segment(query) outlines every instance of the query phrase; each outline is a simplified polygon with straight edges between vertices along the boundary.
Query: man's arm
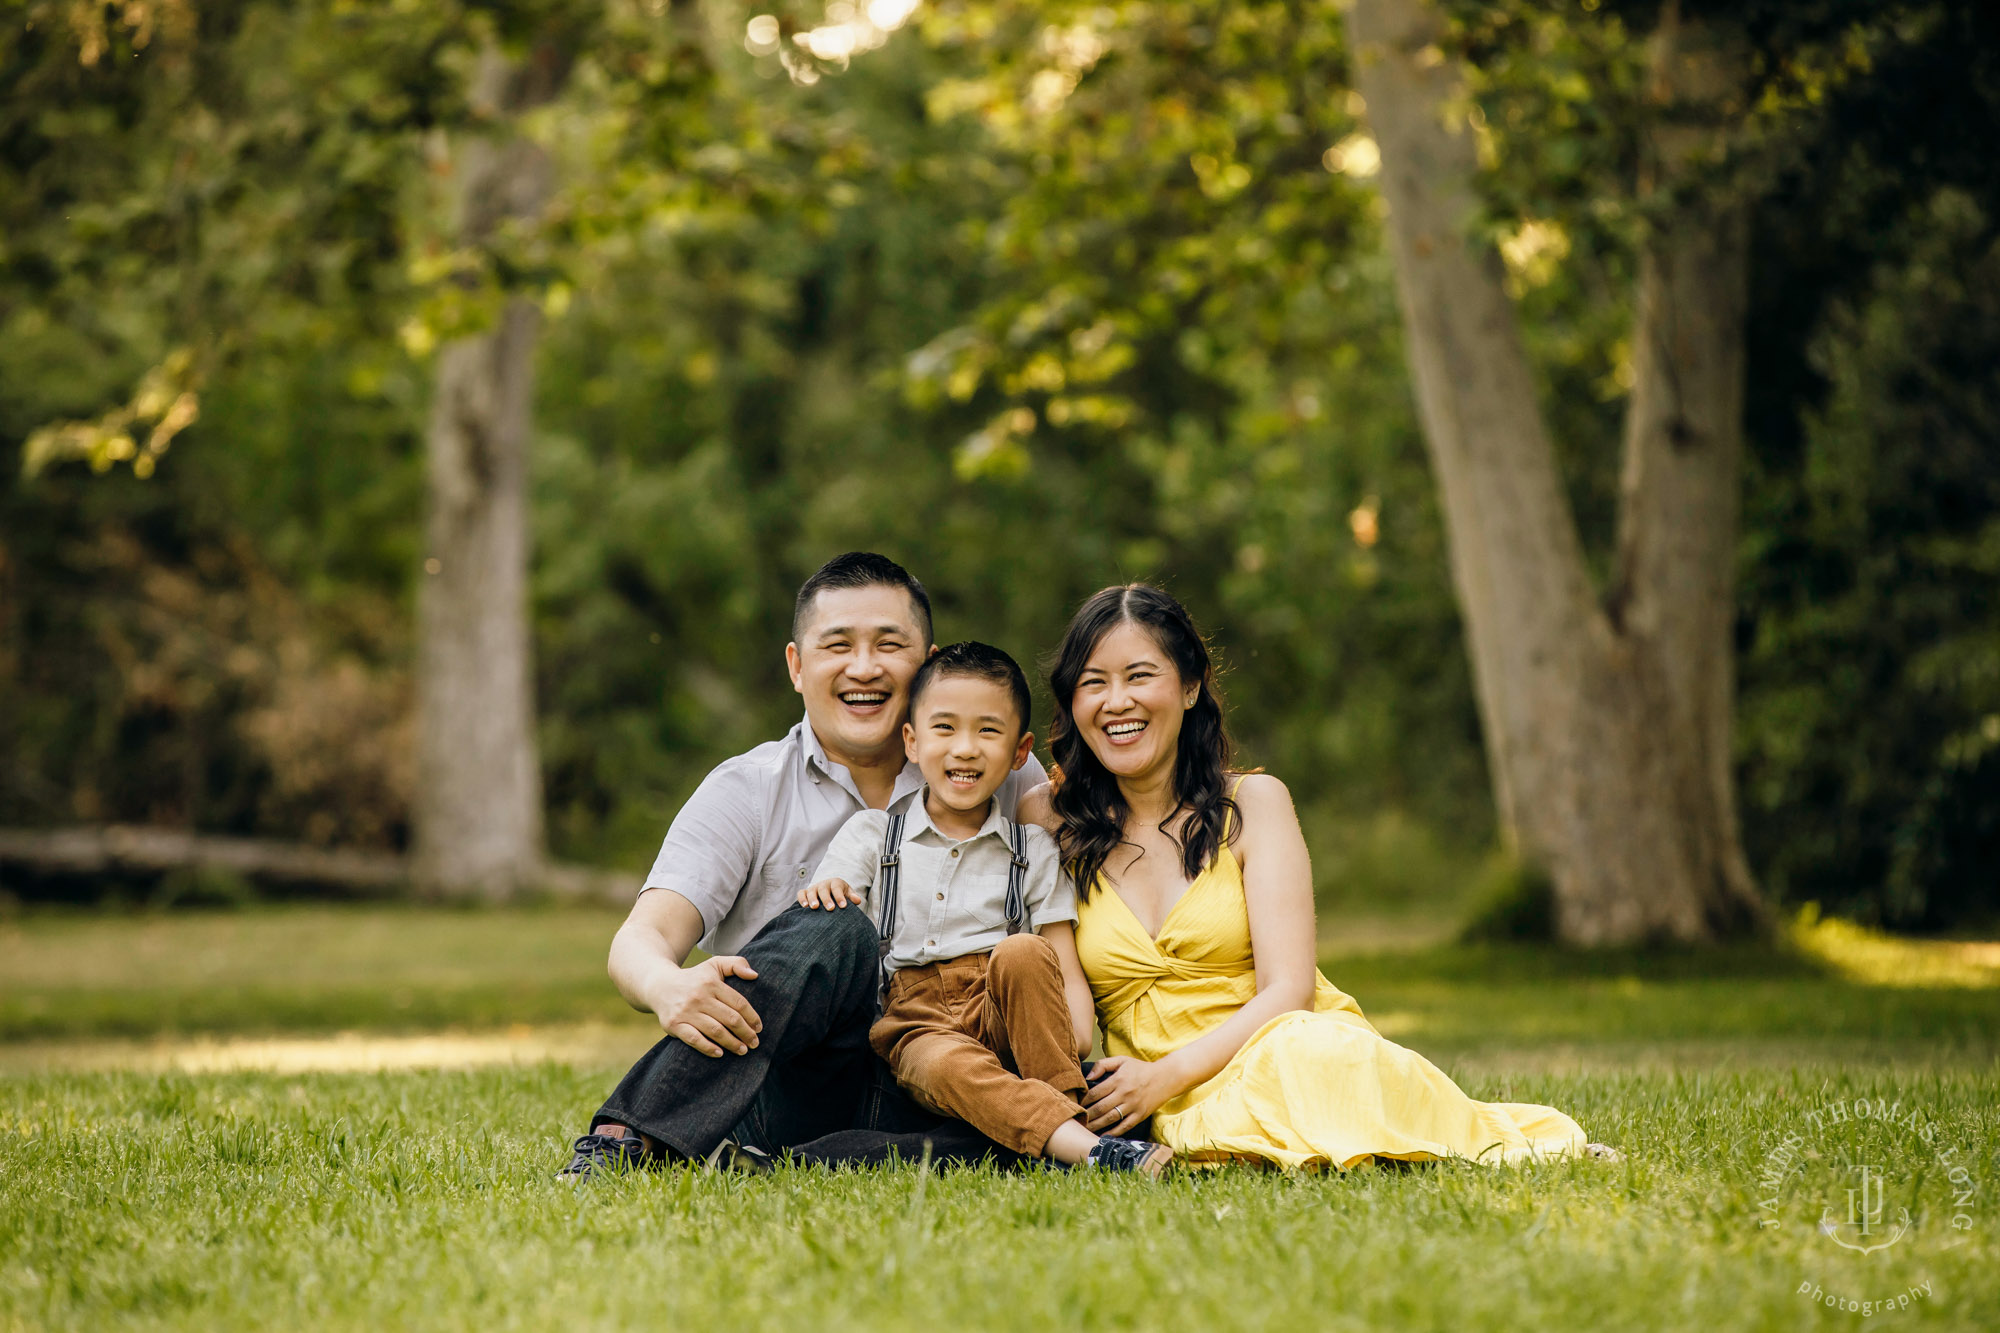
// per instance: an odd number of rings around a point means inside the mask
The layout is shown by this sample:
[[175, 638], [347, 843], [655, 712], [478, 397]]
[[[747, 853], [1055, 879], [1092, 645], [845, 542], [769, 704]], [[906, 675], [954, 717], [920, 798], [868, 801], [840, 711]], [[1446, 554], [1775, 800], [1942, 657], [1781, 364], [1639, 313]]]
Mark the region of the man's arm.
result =
[[750, 1003], [725, 983], [727, 977], [755, 980], [756, 972], [741, 957], [717, 956], [689, 968], [681, 965], [705, 932], [706, 922], [725, 916], [753, 869], [757, 855], [761, 794], [755, 773], [727, 763], [708, 776], [677, 814], [644, 889], [612, 942], [606, 970], [626, 1002], [657, 1017], [663, 1031], [707, 1055], [742, 1054], [756, 1045], [761, 1022]]
[[680, 965], [704, 931], [701, 915], [685, 898], [672, 890], [656, 889], [642, 894], [613, 938], [606, 969], [620, 993], [634, 1008], [655, 1014], [663, 1031], [707, 1055], [743, 1054], [757, 1045], [762, 1022], [749, 1002], [724, 982], [729, 975], [753, 981], [757, 975], [744, 958], [727, 956], [712, 958], [687, 969]]

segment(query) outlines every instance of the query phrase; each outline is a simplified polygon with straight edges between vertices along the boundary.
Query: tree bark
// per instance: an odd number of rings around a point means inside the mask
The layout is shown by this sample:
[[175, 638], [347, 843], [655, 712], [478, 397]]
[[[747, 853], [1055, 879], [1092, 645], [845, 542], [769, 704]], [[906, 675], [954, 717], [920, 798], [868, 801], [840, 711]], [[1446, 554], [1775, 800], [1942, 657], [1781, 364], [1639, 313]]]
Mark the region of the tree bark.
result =
[[[528, 612], [528, 467], [534, 360], [541, 316], [534, 302], [513, 296], [490, 331], [446, 344], [441, 350], [427, 439], [428, 481], [427, 549], [419, 597], [418, 654], [419, 763], [414, 815], [415, 863], [419, 887], [434, 893], [505, 898], [536, 881], [543, 867], [543, 824]], [[517, 133], [517, 113], [554, 95], [562, 76], [546, 59], [512, 62], [491, 46], [479, 57], [471, 103], [489, 127], [455, 145], [459, 244], [471, 249], [487, 243], [506, 220], [538, 217], [551, 193], [552, 168], [541, 148]]]
[[[1357, 77], [1379, 143], [1392, 249], [1420, 418], [1441, 490], [1453, 576], [1465, 619], [1498, 810], [1509, 841], [1552, 879], [1558, 933], [1577, 944], [1713, 939], [1759, 919], [1758, 902], [1740, 851], [1728, 787], [1728, 601], [1735, 532], [1744, 278], [1741, 216], [1675, 219], [1649, 242], [1635, 368], [1645, 389], [1635, 393], [1627, 462], [1621, 574], [1606, 605], [1595, 597], [1537, 398], [1534, 379], [1493, 246], [1474, 237], [1476, 150], [1468, 125], [1447, 110], [1462, 99], [1463, 76], [1439, 49], [1442, 21], [1422, 0], [1357, 0], [1348, 23]], [[1685, 30], [1671, 23], [1656, 58], [1657, 82], [1677, 97], [1726, 82], [1714, 68], [1684, 79]], [[1663, 181], [1692, 154], [1669, 132], [1658, 155]]]

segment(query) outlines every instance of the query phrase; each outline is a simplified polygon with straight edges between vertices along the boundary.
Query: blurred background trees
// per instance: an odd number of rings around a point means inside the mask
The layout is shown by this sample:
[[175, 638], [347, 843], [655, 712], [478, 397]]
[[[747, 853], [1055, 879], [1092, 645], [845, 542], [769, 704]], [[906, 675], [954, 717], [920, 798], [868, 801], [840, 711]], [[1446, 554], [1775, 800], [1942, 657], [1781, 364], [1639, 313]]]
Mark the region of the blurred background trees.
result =
[[[1216, 636], [1243, 747], [1300, 794], [1330, 929], [1343, 909], [1412, 903], [1459, 911], [1497, 836], [1477, 706], [1403, 348], [1372, 135], [1337, 12], [1275, 3], [810, 5], [237, 3], [32, 6], [0, 45], [0, 825], [130, 821], [396, 850], [414, 843], [419, 602], [427, 544], [425, 435], [442, 349], [528, 302], [541, 327], [526, 455], [526, 626], [548, 852], [565, 860], [636, 869], [706, 767], [796, 719], [779, 657], [792, 589], [827, 554], [866, 545], [908, 563], [934, 590], [941, 639], [978, 635], [1034, 660], [1081, 596], [1113, 579], [1164, 579]], [[1739, 12], [1760, 94], [1755, 145], [1729, 166], [1749, 187], [1743, 518], [1736, 548], [1734, 765], [1745, 850], [1766, 896], [1931, 929], [1990, 917], [2000, 856], [2000, 253], [1997, 21], [1976, 5], [1828, 3]], [[1447, 7], [1443, 52], [1465, 64], [1480, 165], [1476, 230], [1499, 249], [1587, 575], [1602, 588], [1616, 551], [1620, 419], [1632, 389], [1644, 47], [1656, 10], [1607, 3]], [[482, 48], [521, 61], [551, 32], [567, 51], [562, 86], [518, 122], [553, 167], [547, 206], [475, 245], [453, 230], [453, 145], [487, 129], [471, 91]]]

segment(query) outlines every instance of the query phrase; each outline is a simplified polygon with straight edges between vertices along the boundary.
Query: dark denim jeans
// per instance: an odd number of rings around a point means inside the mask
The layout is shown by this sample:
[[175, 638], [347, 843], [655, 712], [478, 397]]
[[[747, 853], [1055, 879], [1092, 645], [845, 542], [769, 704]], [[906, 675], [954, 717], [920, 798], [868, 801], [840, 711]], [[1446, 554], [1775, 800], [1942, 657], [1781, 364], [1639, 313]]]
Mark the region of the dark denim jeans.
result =
[[675, 1037], [665, 1037], [633, 1066], [591, 1122], [631, 1125], [684, 1158], [703, 1159], [726, 1137], [800, 1160], [835, 1165], [876, 1164], [896, 1158], [915, 1161], [927, 1150], [934, 1161], [961, 1164], [990, 1158], [1006, 1166], [1022, 1159], [962, 1123], [924, 1111], [902, 1093], [866, 1040], [875, 1012], [878, 971], [876, 930], [858, 907], [827, 911], [795, 906], [780, 914], [741, 951], [759, 977], [726, 981], [747, 999], [764, 1022], [758, 1046], [744, 1055], [704, 1056]]

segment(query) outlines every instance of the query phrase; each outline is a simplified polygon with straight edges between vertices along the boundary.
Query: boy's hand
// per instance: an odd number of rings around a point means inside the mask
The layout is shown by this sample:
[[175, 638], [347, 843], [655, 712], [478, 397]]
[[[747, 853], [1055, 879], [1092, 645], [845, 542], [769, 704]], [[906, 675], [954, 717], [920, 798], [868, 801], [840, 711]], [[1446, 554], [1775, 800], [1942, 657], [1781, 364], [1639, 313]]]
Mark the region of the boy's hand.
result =
[[852, 904], [861, 904], [864, 895], [850, 887], [846, 881], [838, 878], [828, 878], [813, 883], [799, 893], [797, 902], [802, 906], [832, 910]]

